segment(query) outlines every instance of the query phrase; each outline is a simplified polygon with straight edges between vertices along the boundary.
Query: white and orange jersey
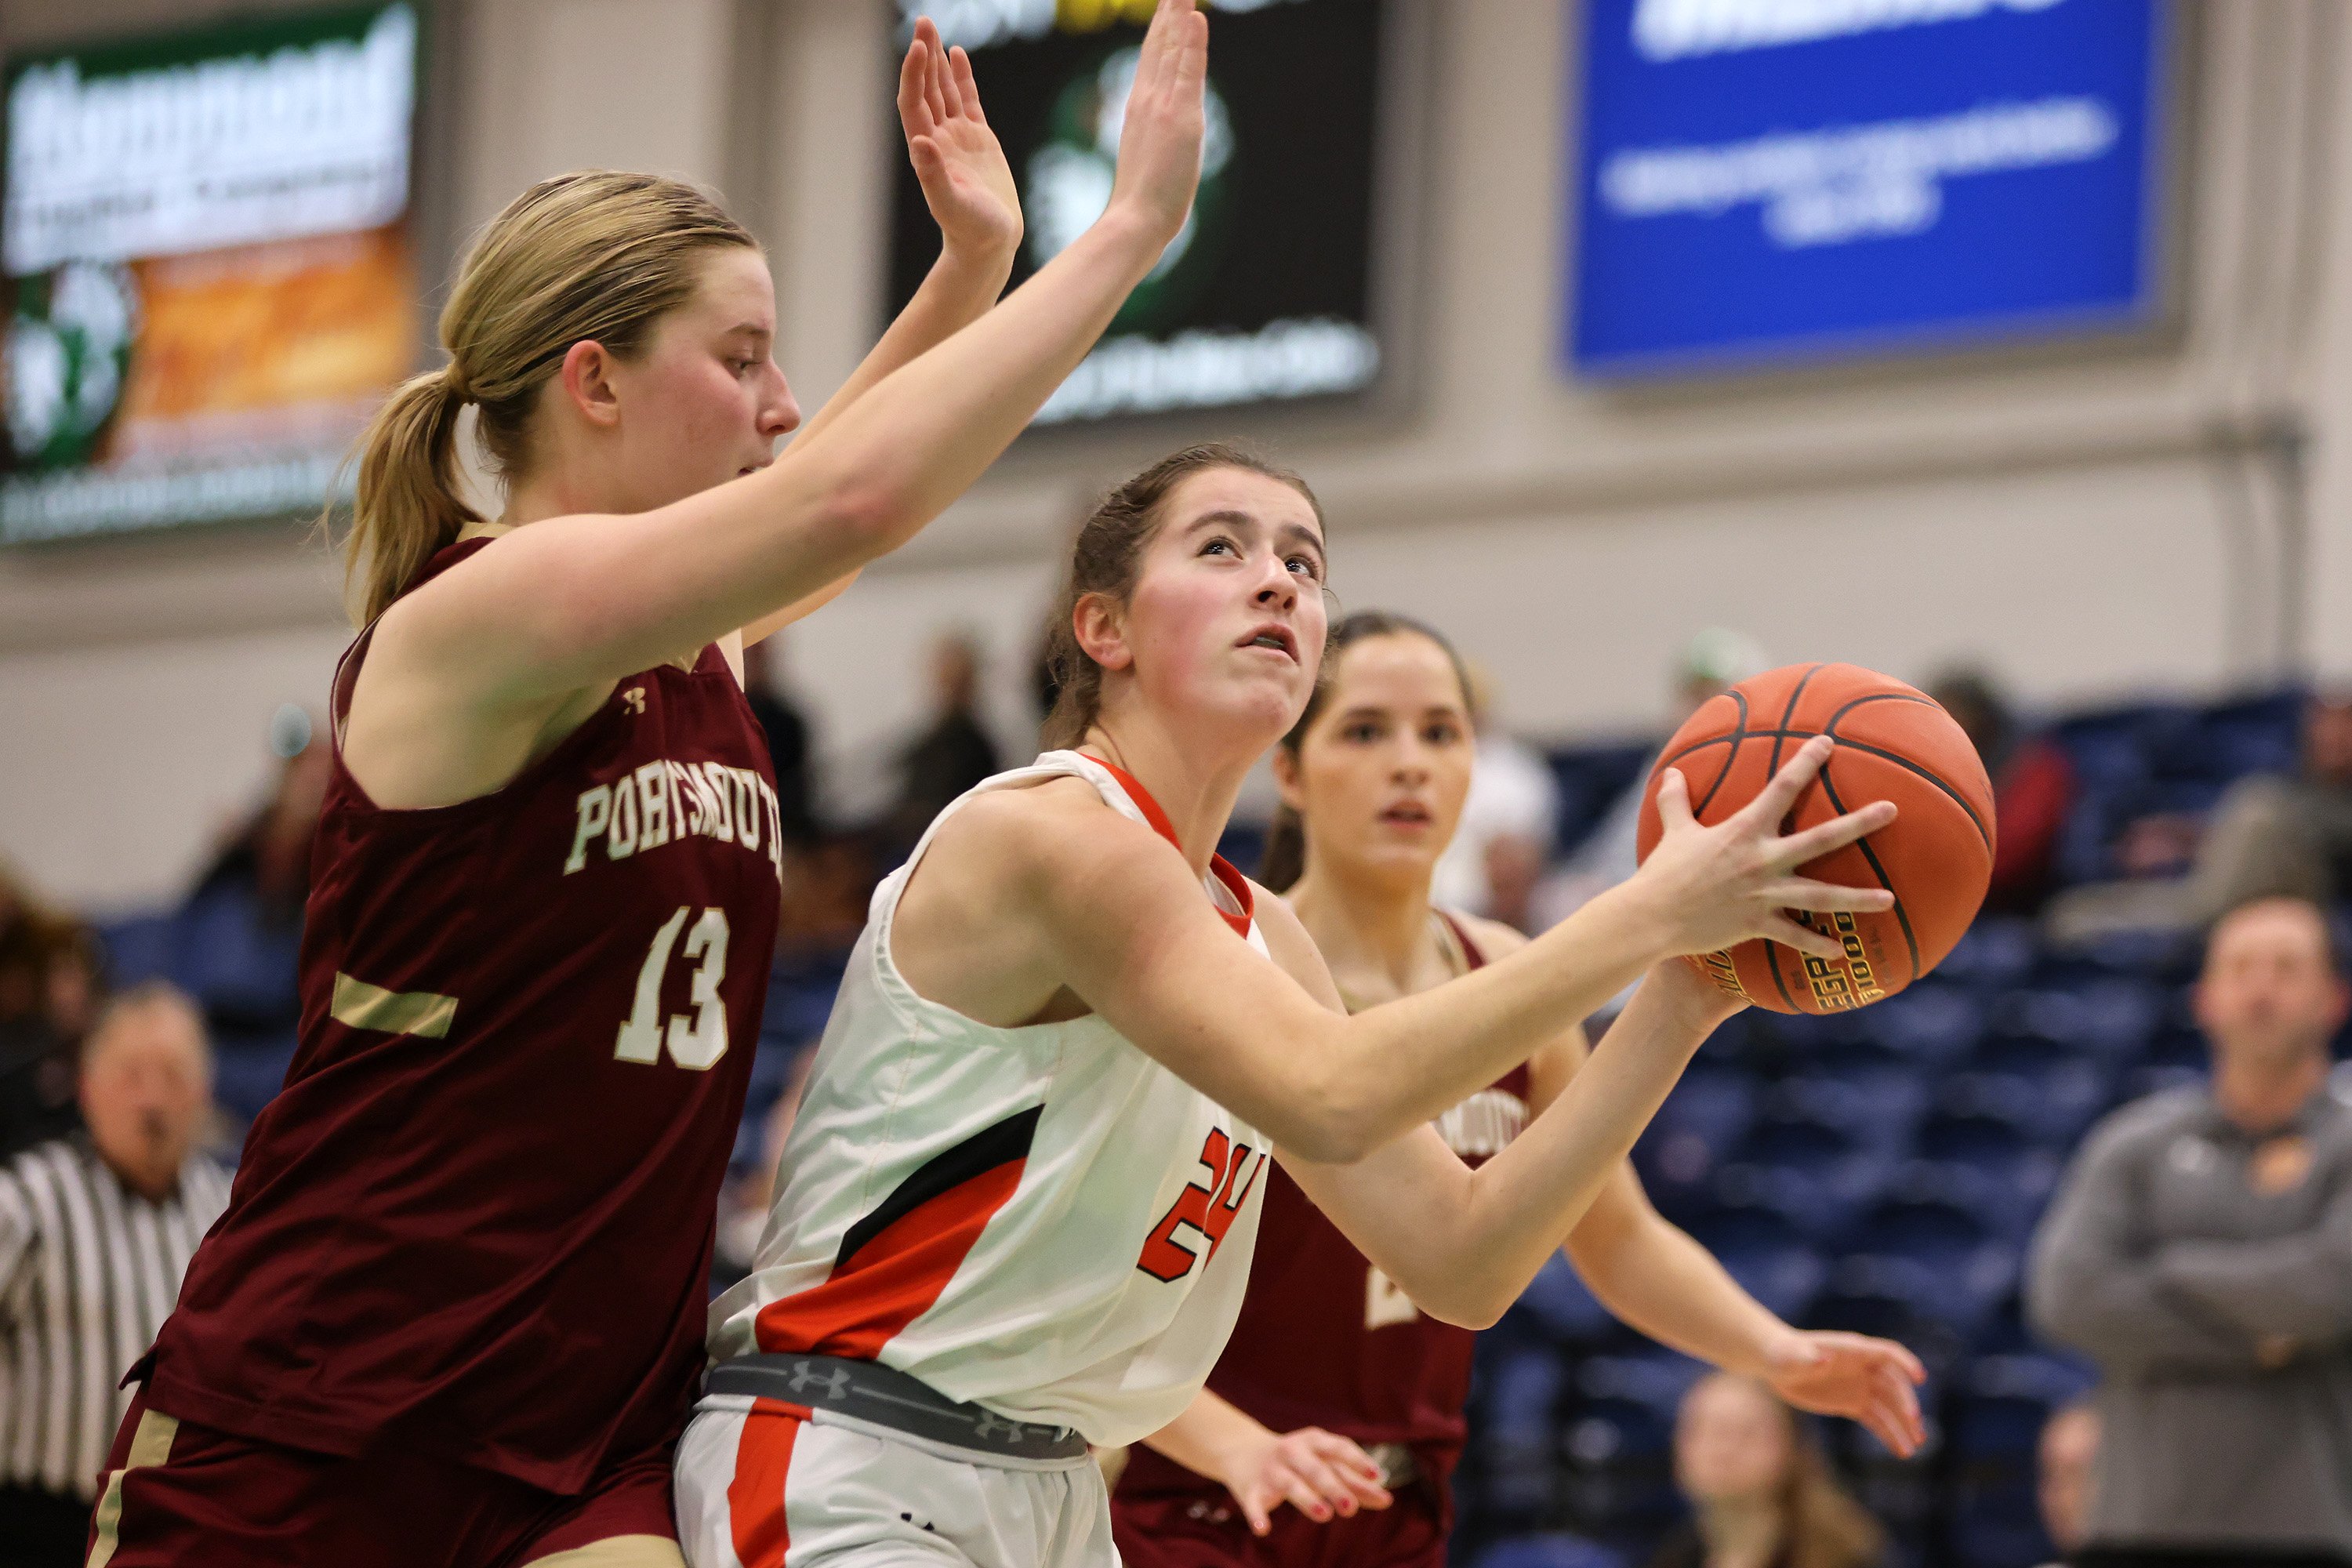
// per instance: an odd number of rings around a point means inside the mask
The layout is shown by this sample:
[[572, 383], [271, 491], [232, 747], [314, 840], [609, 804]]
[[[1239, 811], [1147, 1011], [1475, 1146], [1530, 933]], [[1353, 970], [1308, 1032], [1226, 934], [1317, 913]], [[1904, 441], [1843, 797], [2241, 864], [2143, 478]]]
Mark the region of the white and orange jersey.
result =
[[[891, 932], [899, 898], [941, 823], [977, 794], [1074, 775], [1089, 781], [1110, 807], [1174, 839], [1164, 815], [1131, 777], [1077, 752], [1057, 751], [985, 782], [943, 811], [905, 865], [881, 884], [850, 961], [781, 1163], [779, 1196], [750, 1276], [712, 1305], [709, 1346], [714, 1360], [768, 1351], [877, 1359], [950, 1396], [1025, 1420], [1074, 1428], [1097, 1446], [1127, 1445], [1171, 1421], [1195, 1395], [1226, 1343], [1247, 1286], [1269, 1152], [1265, 1137], [1153, 1060], [1097, 1016], [1013, 1028], [989, 1026], [916, 994], [891, 960]], [[1247, 882], [1221, 858], [1203, 884], [1220, 913], [1263, 953]]]

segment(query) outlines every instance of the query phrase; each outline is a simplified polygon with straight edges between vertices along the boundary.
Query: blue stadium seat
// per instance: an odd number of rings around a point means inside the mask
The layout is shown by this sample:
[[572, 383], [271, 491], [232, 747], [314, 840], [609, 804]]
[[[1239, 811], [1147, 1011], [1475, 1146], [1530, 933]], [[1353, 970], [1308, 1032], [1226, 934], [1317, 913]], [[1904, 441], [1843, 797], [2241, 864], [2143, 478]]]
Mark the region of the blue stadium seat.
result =
[[1508, 1538], [1493, 1543], [1473, 1560], [1474, 1568], [1629, 1568], [1631, 1560], [1622, 1554], [1580, 1536], [1554, 1532]]
[[1551, 752], [1549, 761], [1559, 790], [1554, 851], [1564, 858], [1578, 849], [1622, 795], [1641, 774], [1659, 751], [1656, 742], [1645, 741], [1618, 744], [1564, 748]]
[[1567, 1345], [1588, 1346], [1599, 1345], [1615, 1335], [1620, 1327], [1605, 1307], [1600, 1303], [1564, 1257], [1555, 1252], [1546, 1262], [1515, 1304], [1513, 1311], [1532, 1322], [1549, 1340]]
[[1964, 1340], [1989, 1321], [2016, 1285], [2019, 1251], [1981, 1217], [1961, 1205], [1939, 1196], [1916, 1195], [1885, 1200], [1855, 1234], [1853, 1251], [1832, 1274], [1832, 1289], [1838, 1289], [1852, 1275], [1867, 1276], [1870, 1286], [1902, 1301], [1919, 1316], [1944, 1323]]
[[1479, 1415], [1475, 1435], [1476, 1468], [1482, 1479], [1482, 1510], [1507, 1528], [1536, 1526], [1552, 1518], [1557, 1492], [1557, 1411], [1567, 1384], [1567, 1371], [1558, 1353], [1548, 1347], [1507, 1342], [1499, 1353], [1480, 1355], [1474, 1401]]
[[1672, 1480], [1671, 1448], [1675, 1415], [1683, 1394], [1706, 1370], [1702, 1364], [1669, 1352], [1653, 1350], [1643, 1353], [1587, 1358], [1575, 1374], [1576, 1406], [1565, 1437], [1570, 1514], [1590, 1528], [1608, 1537], [1658, 1529], [1679, 1510], [1680, 1501]]
[[2004, 997], [1993, 1009], [1992, 1036], [2004, 1040], [2038, 1040], [2058, 1048], [2086, 1052], [2114, 1064], [2131, 1059], [2143, 1052], [2162, 1014], [2162, 992], [2145, 982], [2112, 978], [2067, 986], [2016, 991]]
[[2056, 1146], [2072, 1142], [2109, 1103], [2113, 1076], [2099, 1064], [2076, 1057], [2054, 1056], [2038, 1068], [2018, 1063], [2019, 1071], [1959, 1073], [1946, 1081], [1937, 1096], [1939, 1114], [2011, 1123], [2042, 1143]]
[[1265, 826], [1255, 823], [1229, 822], [1215, 851], [1245, 874], [1255, 876], [1264, 859], [1267, 833]]
[[1889, 1066], [1864, 1065], [1852, 1047], [1842, 1047], [1832, 1059], [1845, 1070], [1789, 1078], [1777, 1086], [1766, 1100], [1765, 1122], [1809, 1123], [1832, 1127], [1848, 1135], [1859, 1145], [1883, 1153], [1906, 1149], [1918, 1122], [1927, 1109], [1927, 1088], [1920, 1072]]
[[123, 989], [151, 979], [167, 976], [170, 969], [173, 922], [170, 914], [153, 914], [99, 923], [95, 929], [106, 955], [106, 980], [112, 988]]
[[2020, 1568], [2051, 1560], [2055, 1554], [2042, 1528], [2036, 1495], [2037, 1449], [2042, 1428], [2053, 1409], [2086, 1391], [2093, 1380], [2090, 1369], [2068, 1359], [2031, 1353], [1983, 1355], [1964, 1370], [1947, 1405], [1949, 1412], [1948, 1451], [1952, 1489], [1950, 1539], [1958, 1562], [1971, 1568]]
[[280, 925], [265, 918], [248, 889], [226, 882], [194, 897], [173, 920], [169, 976], [194, 997], [215, 1026], [267, 1030], [291, 1026], [300, 1012], [296, 983], [300, 931], [299, 921]]
[[1979, 918], [1935, 972], [1944, 981], [1971, 986], [1982, 993], [2002, 990], [2023, 983], [2034, 964], [2034, 933], [2031, 921], [2019, 917], [1987, 915]]
[[1919, 1159], [1897, 1168], [1887, 1194], [1899, 1201], [1937, 1196], [1976, 1216], [1992, 1235], [2021, 1247], [2050, 1198], [2061, 1168], [2057, 1155], [2038, 1147], [2025, 1147], [2001, 1156], [1980, 1152], [1973, 1157], [1950, 1160]]
[[1699, 1063], [1687, 1070], [1637, 1142], [1633, 1153], [1634, 1165], [1652, 1200], [1665, 1213], [1680, 1215], [1704, 1205], [1723, 1160], [1755, 1121], [1759, 1094], [1755, 1080], [1740, 1070]]
[[291, 1030], [249, 1031], [232, 1027], [214, 1030], [215, 1065], [215, 1098], [221, 1107], [243, 1129], [281, 1089], [298, 1043]]
[[1986, 1008], [1980, 997], [1961, 985], [1928, 980], [1862, 1011], [1861, 1017], [1867, 1036], [1910, 1061], [1931, 1069], [1948, 1067], [1966, 1058], [1987, 1028]]
[[831, 953], [779, 961], [772, 971], [761, 1027], [762, 1040], [794, 1047], [822, 1036], [845, 967], [846, 953]]
[[1808, 1229], [1780, 1205], [1759, 1203], [1749, 1205], [1729, 1204], [1694, 1222], [1691, 1232], [1748, 1293], [1783, 1320], [1799, 1321], [1809, 1311], [1827, 1279], [1828, 1266], [1808, 1240]]
[[1871, 1145], [1853, 1133], [1831, 1124], [1776, 1118], [1759, 1125], [1719, 1174], [1713, 1189], [1719, 1203], [1773, 1209], [1806, 1237], [1824, 1241], [1840, 1234], [1880, 1195], [1898, 1157], [1894, 1151]]
[[2251, 773], [2293, 774], [2299, 767], [2301, 719], [2306, 693], [2298, 689], [2287, 689], [2214, 705], [2203, 713], [2197, 743], [2185, 762], [2209, 778], [2231, 782]]

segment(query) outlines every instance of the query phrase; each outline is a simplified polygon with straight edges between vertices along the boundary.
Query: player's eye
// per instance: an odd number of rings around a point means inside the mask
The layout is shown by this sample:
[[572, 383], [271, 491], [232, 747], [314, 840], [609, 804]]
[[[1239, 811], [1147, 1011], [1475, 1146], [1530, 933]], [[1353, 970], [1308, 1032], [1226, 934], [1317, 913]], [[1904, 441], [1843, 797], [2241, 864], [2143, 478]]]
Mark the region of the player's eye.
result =
[[1361, 720], [1353, 721], [1343, 727], [1341, 733], [1342, 738], [1353, 743], [1364, 744], [1374, 742], [1381, 738], [1384, 727], [1376, 721]]
[[1460, 727], [1449, 720], [1430, 723], [1424, 731], [1424, 738], [1428, 744], [1442, 746], [1455, 744], [1463, 738]]
[[1229, 555], [1237, 555], [1238, 551], [1231, 540], [1218, 535], [1210, 539], [1203, 543], [1201, 553], [1204, 555], [1220, 552]]
[[1293, 555], [1286, 563], [1289, 570], [1312, 581], [1320, 581], [1320, 565], [1314, 558], [1303, 555]]

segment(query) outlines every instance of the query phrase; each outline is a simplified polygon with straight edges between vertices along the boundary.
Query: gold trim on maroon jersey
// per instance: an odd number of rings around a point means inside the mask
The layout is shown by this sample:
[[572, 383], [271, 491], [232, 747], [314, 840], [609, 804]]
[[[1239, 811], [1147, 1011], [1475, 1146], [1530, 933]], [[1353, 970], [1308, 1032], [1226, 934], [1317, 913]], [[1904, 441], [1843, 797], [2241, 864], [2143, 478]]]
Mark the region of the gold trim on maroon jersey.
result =
[[330, 1011], [334, 1020], [354, 1028], [436, 1039], [445, 1038], [454, 1025], [457, 998], [427, 992], [395, 993], [358, 980], [342, 972], [336, 973]]

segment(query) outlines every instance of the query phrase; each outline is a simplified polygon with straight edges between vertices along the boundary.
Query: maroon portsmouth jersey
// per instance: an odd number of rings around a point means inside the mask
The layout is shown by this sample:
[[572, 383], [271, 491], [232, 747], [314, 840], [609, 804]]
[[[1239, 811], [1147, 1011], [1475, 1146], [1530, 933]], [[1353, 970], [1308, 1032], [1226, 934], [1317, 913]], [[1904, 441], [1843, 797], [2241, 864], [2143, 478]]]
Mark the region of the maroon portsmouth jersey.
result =
[[[778, 805], [762, 735], [720, 652], [706, 646], [689, 669], [662, 666], [623, 679], [597, 713], [498, 792], [450, 806], [404, 811], [374, 807], [337, 758], [319, 830], [300, 962], [301, 1038], [284, 1089], [253, 1124], [227, 1210], [201, 1247], [154, 1349], [149, 1399], [164, 1413], [260, 1441], [353, 1457], [382, 1442], [429, 1451], [558, 1492], [583, 1491], [603, 1466], [665, 1442], [683, 1421], [700, 1367], [715, 1205], [747, 1090], [780, 910]], [[339, 719], [367, 640], [363, 634], [337, 677]], [[455, 566], [485, 541], [441, 551], [416, 581]]]
[[[1267, 1185], [1247, 1294], [1226, 1348], [1206, 1386], [1278, 1433], [1313, 1425], [1370, 1445], [1396, 1443], [1412, 1448], [1421, 1472], [1443, 1494], [1464, 1438], [1475, 1333], [1422, 1315], [1398, 1288], [1369, 1262], [1277, 1165]], [[1436, 1126], [1457, 1154], [1474, 1167], [1502, 1149], [1526, 1123], [1529, 1079], [1522, 1065], [1440, 1119]], [[1122, 1498], [1184, 1493], [1223, 1501], [1223, 1487], [1138, 1444], [1118, 1483]], [[1446, 932], [1460, 948], [1462, 968], [1476, 968], [1484, 960], [1457, 924], [1446, 918]]]

